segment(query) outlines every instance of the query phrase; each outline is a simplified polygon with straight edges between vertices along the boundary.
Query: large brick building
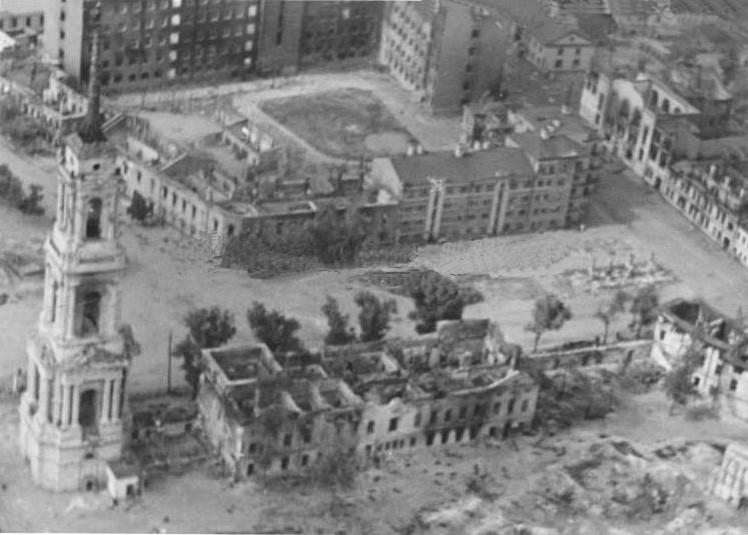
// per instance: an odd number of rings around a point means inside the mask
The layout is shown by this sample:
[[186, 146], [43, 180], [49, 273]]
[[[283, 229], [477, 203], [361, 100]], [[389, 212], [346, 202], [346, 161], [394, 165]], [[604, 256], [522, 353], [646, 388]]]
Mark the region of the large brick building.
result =
[[227, 0], [220, 2], [200, 0], [120, 0], [100, 3], [94, 0], [68, 0], [64, 2], [48, 2], [45, 15], [44, 48], [50, 57], [56, 59], [69, 74], [82, 81], [87, 80], [90, 61], [91, 29], [96, 6], [100, 5], [100, 18], [103, 31], [100, 46], [101, 85], [105, 91], [143, 89], [169, 82], [204, 81], [239, 78], [253, 73], [256, 57], [259, 11], [259, 0]]
[[378, 49], [384, 3], [380, 1], [320, 1], [264, 0], [262, 4], [259, 62], [260, 71], [267, 74], [290, 73], [307, 68], [312, 68], [332, 63], [354, 62], [373, 57]]

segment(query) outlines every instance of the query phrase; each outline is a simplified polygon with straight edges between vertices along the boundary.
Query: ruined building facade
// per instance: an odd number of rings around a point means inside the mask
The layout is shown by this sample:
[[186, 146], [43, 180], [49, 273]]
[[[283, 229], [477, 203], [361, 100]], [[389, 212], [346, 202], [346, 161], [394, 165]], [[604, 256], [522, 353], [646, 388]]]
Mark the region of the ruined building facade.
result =
[[121, 290], [120, 283], [125, 267], [125, 253], [118, 240], [117, 206], [119, 199], [120, 178], [113, 156], [113, 149], [105, 142], [86, 143], [77, 133], [67, 138], [59, 157], [58, 196], [57, 215], [53, 229], [45, 244], [46, 266], [43, 307], [37, 333], [28, 344], [28, 387], [20, 402], [20, 446], [25, 458], [30, 462], [32, 477], [36, 484], [57, 491], [97, 488], [106, 478], [106, 462], [120, 458], [123, 442], [123, 419], [126, 407], [126, 382], [129, 359], [120, 331]]
[[390, 340], [325, 347], [320, 354], [307, 356], [273, 355], [264, 344], [231, 346], [203, 351], [204, 368], [198, 398], [203, 428], [228, 473], [239, 481], [256, 476], [309, 471], [323, 456], [342, 452], [357, 453], [361, 459], [372, 459], [392, 451], [468, 442], [484, 438], [499, 439], [530, 427], [534, 416], [538, 386], [528, 374], [517, 369], [517, 347], [504, 343], [498, 327], [487, 320], [440, 321], [436, 335], [409, 340]]

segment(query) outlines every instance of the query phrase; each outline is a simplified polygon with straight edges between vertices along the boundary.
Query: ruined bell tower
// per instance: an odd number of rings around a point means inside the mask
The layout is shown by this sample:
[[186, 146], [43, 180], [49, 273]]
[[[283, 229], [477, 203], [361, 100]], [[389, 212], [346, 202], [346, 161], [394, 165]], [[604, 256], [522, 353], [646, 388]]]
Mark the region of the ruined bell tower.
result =
[[[120, 458], [123, 444], [123, 413], [126, 408], [126, 378], [130, 359], [119, 331], [121, 303], [120, 283], [125, 266], [125, 253], [118, 241], [117, 210], [122, 178], [114, 160], [115, 153], [102, 132], [97, 73], [98, 32], [94, 30], [88, 114], [80, 132], [66, 137], [58, 155], [58, 198], [55, 224], [46, 242], [44, 301], [37, 333], [28, 343], [28, 387], [20, 402], [20, 448], [30, 464], [34, 483], [52, 490], [95, 489], [105, 480], [105, 462]], [[94, 22], [98, 22], [98, 13], [94, 10]]]

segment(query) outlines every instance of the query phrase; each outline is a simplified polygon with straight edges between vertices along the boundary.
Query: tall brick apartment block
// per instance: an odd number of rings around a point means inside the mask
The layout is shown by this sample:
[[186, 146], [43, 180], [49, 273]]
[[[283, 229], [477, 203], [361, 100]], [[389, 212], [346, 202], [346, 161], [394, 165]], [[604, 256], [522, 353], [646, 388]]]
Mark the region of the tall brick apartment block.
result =
[[101, 3], [102, 30], [101, 51], [101, 83], [105, 92], [144, 89], [170, 83], [240, 79], [255, 71], [260, 0], [114, 0], [103, 2], [95, 0], [64, 0], [47, 3], [45, 17], [44, 47], [49, 56], [58, 60], [64, 70], [83, 83], [87, 82], [91, 39], [90, 11]]

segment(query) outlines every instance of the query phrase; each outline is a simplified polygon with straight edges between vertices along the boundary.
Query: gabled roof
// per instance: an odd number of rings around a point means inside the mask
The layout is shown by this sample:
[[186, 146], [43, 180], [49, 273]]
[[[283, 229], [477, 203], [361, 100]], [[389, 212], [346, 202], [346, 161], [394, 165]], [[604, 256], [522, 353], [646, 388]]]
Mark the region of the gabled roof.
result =
[[530, 30], [533, 36], [543, 45], [552, 45], [565, 37], [572, 35], [577, 37], [581, 40], [577, 45], [591, 45], [592, 43], [585, 38], [576, 26], [554, 20], [550, 20], [541, 25]]
[[392, 166], [403, 183], [413, 184], [426, 182], [431, 178], [447, 178], [467, 183], [477, 179], [485, 179], [496, 176], [531, 176], [534, 172], [527, 157], [520, 149], [499, 147], [493, 149], [474, 152], [458, 157], [451, 151], [430, 153], [418, 156], [398, 156], [391, 158]]

